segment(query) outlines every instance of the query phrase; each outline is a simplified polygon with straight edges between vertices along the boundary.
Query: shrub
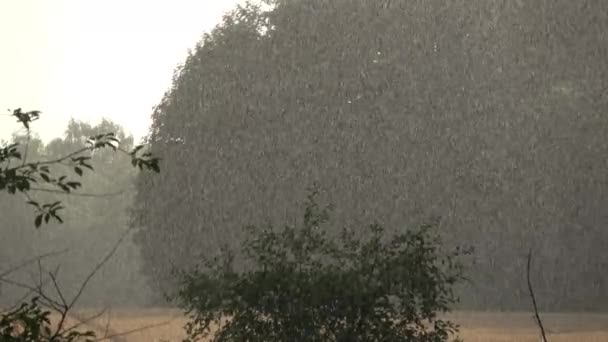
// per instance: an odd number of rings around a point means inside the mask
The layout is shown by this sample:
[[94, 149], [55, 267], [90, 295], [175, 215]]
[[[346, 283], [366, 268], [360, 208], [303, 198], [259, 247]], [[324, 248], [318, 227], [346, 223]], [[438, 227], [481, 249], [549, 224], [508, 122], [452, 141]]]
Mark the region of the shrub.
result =
[[457, 300], [452, 290], [453, 285], [464, 279], [462, 264], [457, 260], [462, 251], [458, 249], [451, 253], [442, 253], [440, 240], [435, 230], [436, 224], [424, 225], [416, 229], [389, 236], [383, 227], [374, 223], [363, 235], [352, 230], [343, 229], [340, 235], [333, 238], [327, 235], [324, 226], [328, 221], [329, 207], [321, 208], [315, 203], [316, 190], [309, 195], [305, 208], [303, 223], [299, 226], [287, 226], [282, 229], [248, 227], [248, 236], [241, 245], [245, 265], [250, 265], [244, 270], [236, 270], [234, 266], [235, 254], [224, 248], [222, 254], [214, 259], [204, 259], [202, 265], [193, 272], [181, 272], [182, 286], [177, 299], [191, 319], [186, 326], [189, 341], [212, 337], [213, 341], [447, 341], [458, 330], [456, 325], [439, 317], [439, 313], [447, 312]]

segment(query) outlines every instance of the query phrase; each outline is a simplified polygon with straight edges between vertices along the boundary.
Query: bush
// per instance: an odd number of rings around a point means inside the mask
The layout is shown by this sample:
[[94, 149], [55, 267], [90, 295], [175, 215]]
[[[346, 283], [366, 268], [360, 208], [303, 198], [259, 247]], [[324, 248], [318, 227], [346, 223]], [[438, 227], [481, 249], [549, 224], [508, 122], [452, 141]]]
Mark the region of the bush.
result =
[[318, 191], [313, 191], [306, 202], [303, 224], [299, 227], [286, 226], [282, 229], [248, 227], [248, 236], [241, 245], [246, 270], [234, 270], [235, 255], [225, 248], [220, 256], [212, 260], [206, 259], [194, 273], [182, 273], [182, 286], [177, 299], [191, 319], [186, 328], [189, 341], [212, 337], [213, 341], [446, 341], [459, 330], [454, 323], [440, 318], [437, 314], [447, 312], [457, 300], [452, 290], [454, 285], [464, 279], [462, 266], [457, 257], [463, 253], [458, 249], [450, 254], [441, 254], [441, 241], [434, 230], [437, 226], [433, 224], [388, 237], [383, 227], [375, 224], [370, 226], [365, 237], [345, 228], [337, 238], [330, 238], [322, 227], [328, 222], [329, 208], [319, 208], [314, 199]]
[[[17, 308], [6, 313], [0, 314], [0, 341], [5, 342], [77, 342], [81, 341], [88, 342], [93, 342], [97, 340], [96, 335], [93, 331], [81, 331], [73, 329], [64, 329], [61, 326], [54, 330], [50, 319], [51, 311], [42, 309], [38, 303], [38, 298], [34, 297], [29, 303], [23, 303]], [[63, 322], [67, 316], [63, 315], [60, 320]]]

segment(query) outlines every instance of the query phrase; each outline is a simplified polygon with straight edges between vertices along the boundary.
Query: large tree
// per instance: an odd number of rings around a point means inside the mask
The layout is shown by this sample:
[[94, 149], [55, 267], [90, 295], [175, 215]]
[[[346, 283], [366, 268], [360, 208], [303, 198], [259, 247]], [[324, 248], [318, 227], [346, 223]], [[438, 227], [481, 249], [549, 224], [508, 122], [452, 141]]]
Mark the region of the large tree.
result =
[[149, 138], [153, 150], [168, 162], [163, 181], [140, 175], [135, 223], [148, 274], [159, 289], [172, 289], [172, 268], [192, 266], [198, 253], [214, 253], [221, 242], [241, 240], [243, 225], [283, 221], [296, 217], [296, 201], [314, 180], [327, 190], [327, 200], [336, 204], [334, 221], [348, 225], [366, 224], [380, 217], [383, 225], [397, 230], [432, 216], [441, 216], [445, 237], [457, 244], [468, 242], [477, 247], [472, 286], [463, 289], [465, 305], [509, 309], [528, 305], [522, 276], [525, 265], [525, 252], [531, 243], [539, 252], [539, 290], [544, 308], [588, 309], [608, 306], [608, 279], [599, 271], [607, 265], [608, 217], [604, 214], [608, 199], [605, 157], [608, 153], [606, 105], [607, 53], [608, 6], [600, 1], [575, 2], [564, 0], [548, 2], [450, 1], [277, 0], [268, 12], [252, 5], [233, 11], [211, 34], [207, 34], [176, 74], [173, 85], [156, 109]]

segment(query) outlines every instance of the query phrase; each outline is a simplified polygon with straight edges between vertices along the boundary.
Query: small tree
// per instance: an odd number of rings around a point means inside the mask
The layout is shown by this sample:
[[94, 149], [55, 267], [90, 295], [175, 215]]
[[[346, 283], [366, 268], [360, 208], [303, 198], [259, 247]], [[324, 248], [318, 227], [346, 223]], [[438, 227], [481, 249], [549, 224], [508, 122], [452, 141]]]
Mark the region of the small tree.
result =
[[323, 227], [328, 221], [329, 208], [319, 208], [315, 201], [316, 189], [308, 196], [302, 227], [287, 226], [280, 230], [249, 227], [249, 234], [241, 246], [246, 267], [245, 271], [238, 271], [233, 267], [234, 255], [227, 250], [218, 258], [205, 261], [201, 268], [192, 273], [182, 273], [183, 285], [177, 297], [191, 319], [186, 326], [189, 341], [212, 337], [212, 341], [435, 341], [446, 341], [458, 330], [456, 325], [439, 317], [438, 313], [446, 313], [457, 300], [452, 290], [453, 285], [463, 279], [462, 266], [456, 258], [462, 251], [442, 255], [440, 240], [434, 232], [435, 225], [428, 225], [386, 238], [385, 230], [380, 225], [370, 225], [367, 239], [357, 235], [354, 231], [344, 229], [339, 237], [333, 239], [327, 236]]

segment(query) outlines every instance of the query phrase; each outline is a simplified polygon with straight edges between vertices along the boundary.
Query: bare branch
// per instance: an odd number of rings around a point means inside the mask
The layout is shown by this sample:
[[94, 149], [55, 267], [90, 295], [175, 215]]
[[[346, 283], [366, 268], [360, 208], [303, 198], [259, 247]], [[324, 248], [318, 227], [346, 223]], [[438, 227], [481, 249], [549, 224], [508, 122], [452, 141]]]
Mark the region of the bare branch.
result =
[[65, 253], [70, 249], [62, 249], [64, 250], [55, 251], [39, 255], [35, 257], [29, 259], [15, 266], [11, 267], [7, 270], [0, 273], [0, 278], [4, 278], [12, 273], [17, 271], [41, 259], [46, 258], [52, 257], [61, 254]]
[[97, 339], [94, 341], [99, 341], [110, 340], [114, 339], [118, 337], [123, 337], [131, 334], [158, 327], [163, 326], [170, 324], [178, 318], [178, 316], [177, 316], [165, 321], [153, 324], [143, 326], [133, 329], [122, 332], [109, 335], [105, 335], [105, 336]]
[[60, 299], [62, 304], [66, 307], [68, 305], [64, 295], [63, 294], [57, 280], [57, 275], [59, 267], [57, 267], [57, 270], [53, 273], [54, 272], [49, 272], [49, 276], [51, 280], [55, 290]]
[[108, 262], [115, 253], [124, 240], [128, 235], [132, 228], [130, 227], [124, 231], [116, 242], [112, 248], [106, 255], [95, 267], [89, 274], [85, 279], [81, 285], [77, 293], [74, 297], [69, 305], [69, 308], [72, 308], [78, 300], [84, 291], [86, 287], [95, 274]]
[[539, 314], [536, 300], [531, 282], [530, 277], [531, 263], [532, 255], [532, 251], [530, 248], [527, 258], [527, 282], [528, 288], [533, 305], [535, 315], [535, 319], [541, 333], [542, 342], [547, 342], [545, 330], [541, 319]]
[[121, 190], [116, 192], [110, 193], [95, 194], [93, 193], [76, 193], [72, 192], [68, 193], [62, 190], [51, 189], [39, 188], [31, 188], [30, 191], [46, 192], [51, 193], [63, 194], [68, 196], [85, 197], [95, 197], [93, 198], [111, 197], [120, 196], [126, 192], [126, 190]]
[[33, 286], [17, 281], [4, 277], [0, 277], [0, 282], [1, 282], [18, 287], [26, 289], [35, 294], [40, 298], [40, 303], [45, 306], [57, 311], [61, 311], [62, 306], [61, 303], [48, 296], [44, 291], [40, 285]]
[[105, 307], [105, 308], [101, 310], [97, 313], [89, 317], [83, 318], [73, 313], [69, 315], [74, 318], [79, 322], [65, 329], [64, 332], [65, 333], [72, 331], [80, 327], [80, 326], [87, 325], [91, 322], [105, 314], [107, 312], [109, 312], [109, 307]]

